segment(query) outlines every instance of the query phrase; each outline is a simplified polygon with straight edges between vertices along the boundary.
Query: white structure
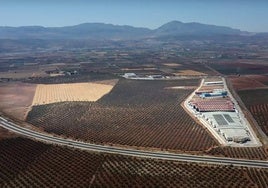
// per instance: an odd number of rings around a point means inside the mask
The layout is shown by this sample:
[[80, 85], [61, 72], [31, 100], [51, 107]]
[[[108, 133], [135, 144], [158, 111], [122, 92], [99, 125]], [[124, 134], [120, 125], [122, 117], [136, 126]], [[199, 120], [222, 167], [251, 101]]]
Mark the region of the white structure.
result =
[[237, 129], [231, 128], [226, 128], [224, 129], [220, 129], [220, 132], [224, 137], [227, 141], [231, 141], [239, 143], [243, 143], [251, 140], [250, 137], [249, 132], [243, 128], [235, 128]]
[[207, 113], [202, 113], [202, 118], [203, 118], [220, 134], [228, 141], [239, 142], [243, 142], [250, 141], [250, 135], [245, 125], [243, 125], [238, 113], [232, 112], [205, 112]]
[[[185, 100], [184, 105], [187, 111], [195, 116], [213, 135], [219, 142], [222, 145], [226, 146], [243, 147], [261, 146], [262, 145], [253, 130], [238, 104], [230, 92], [223, 77], [221, 81], [217, 80], [213, 81], [205, 82], [205, 79], [202, 80], [200, 86]], [[206, 90], [210, 90], [214, 92], [226, 92], [230, 100], [227, 100], [223, 98], [214, 99], [213, 97], [203, 99], [197, 98], [204, 85]], [[206, 108], [217, 107], [217, 110], [213, 111], [197, 111], [197, 109], [193, 107], [193, 102], [197, 102], [200, 101], [208, 106]], [[220, 108], [218, 101], [222, 101], [224, 103], [227, 101], [232, 101], [234, 111], [230, 111]]]
[[207, 84], [207, 86], [210, 85], [224, 85], [223, 81], [215, 81], [211, 82], [204, 82], [205, 87]]
[[134, 73], [126, 73], [121, 77], [128, 78], [136, 78], [138, 76]]

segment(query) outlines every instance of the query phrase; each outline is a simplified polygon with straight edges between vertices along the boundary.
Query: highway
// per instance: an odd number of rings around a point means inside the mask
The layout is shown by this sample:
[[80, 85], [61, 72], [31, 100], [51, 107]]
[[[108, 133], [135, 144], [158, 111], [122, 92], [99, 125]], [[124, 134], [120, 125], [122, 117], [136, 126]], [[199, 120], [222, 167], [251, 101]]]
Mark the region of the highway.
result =
[[177, 154], [166, 152], [145, 151], [143, 150], [129, 149], [111, 146], [106, 146], [87, 143], [82, 142], [70, 139], [67, 139], [55, 136], [34, 131], [20, 126], [0, 116], [0, 126], [1, 126], [11, 131], [27, 137], [31, 138], [48, 143], [58, 144], [80, 149], [92, 151], [124, 155], [129, 156], [141, 157], [146, 158], [150, 158], [166, 160], [180, 161], [201, 163], [205, 163], [223, 165], [243, 166], [247, 167], [264, 168], [268, 168], [268, 161], [252, 160], [237, 159], [229, 158], [218, 157], [206, 156], [200, 156], [185, 154]]

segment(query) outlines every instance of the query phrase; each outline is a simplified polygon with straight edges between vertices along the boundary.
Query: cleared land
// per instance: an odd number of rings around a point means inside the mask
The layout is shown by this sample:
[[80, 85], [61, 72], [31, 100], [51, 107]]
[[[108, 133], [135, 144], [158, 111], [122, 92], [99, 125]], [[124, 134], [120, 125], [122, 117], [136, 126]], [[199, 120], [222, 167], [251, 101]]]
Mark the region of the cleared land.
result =
[[180, 104], [193, 90], [185, 89], [181, 90], [165, 89], [166, 88], [180, 85], [197, 86], [199, 80], [154, 81], [138, 81], [121, 79], [110, 93], [96, 102], [68, 102], [37, 106], [34, 106], [32, 110], [28, 115], [27, 121], [39, 127], [43, 127], [45, 131], [96, 143], [101, 143], [131, 146], [146, 147], [162, 149], [190, 151], [202, 151], [217, 145], [209, 133], [200, 125], [195, 122], [184, 110]]
[[71, 84], [48, 84], [50, 85], [38, 84], [37, 86], [34, 98], [32, 104], [35, 105], [47, 104], [66, 101], [96, 101], [106, 94], [110, 92], [114, 86], [111, 84], [87, 83], [73, 83]]
[[157, 70], [157, 68], [153, 68], [155, 67], [151, 68], [123, 68], [120, 70], [125, 71], [135, 71], [146, 70], [144, 71], [148, 70], [150, 71], [151, 70]]
[[43, 71], [34, 71], [28, 70], [30, 71], [24, 70], [20, 71], [6, 72], [0, 72], [0, 78], [15, 79], [20, 79], [32, 77], [42, 77], [47, 76], [45, 72]]
[[144, 159], [117, 155], [94, 153], [45, 144], [19, 137], [19, 138], [4, 139], [0, 141], [0, 187], [179, 187], [215, 187], [254, 187], [267, 188], [268, 169], [242, 168], [228, 166], [206, 165], [149, 159]]
[[175, 63], [164, 63], [163, 65], [170, 67], [178, 67], [183, 65], [176, 63]]
[[189, 75], [193, 76], [196, 76], [207, 75], [207, 74], [193, 70], [180, 70], [179, 72], [173, 73], [174, 75], [179, 76], [191, 76]]
[[244, 76], [229, 76], [230, 81], [231, 81], [233, 86], [235, 90], [241, 90], [248, 89], [261, 88], [268, 87], [268, 76], [260, 75], [248, 75]]
[[255, 120], [256, 120], [258, 124], [267, 136], [268, 136], [268, 89], [257, 89], [253, 90], [247, 90], [239, 91], [238, 93], [244, 103], [253, 116]]
[[28, 111], [31, 107], [32, 102], [34, 97], [36, 86], [36, 84], [29, 84], [17, 82], [18, 83], [6, 83], [0, 84], [0, 109], [5, 113], [13, 117], [21, 120], [25, 120]]
[[208, 65], [212, 67], [212, 68], [221, 73], [227, 75], [238, 74], [243, 75], [250, 74], [254, 75], [263, 74], [267, 74], [268, 70], [268, 68], [267, 63], [260, 63], [257, 61], [245, 62], [244, 59], [242, 63], [241, 60], [235, 60], [233, 61], [223, 61], [215, 62]]

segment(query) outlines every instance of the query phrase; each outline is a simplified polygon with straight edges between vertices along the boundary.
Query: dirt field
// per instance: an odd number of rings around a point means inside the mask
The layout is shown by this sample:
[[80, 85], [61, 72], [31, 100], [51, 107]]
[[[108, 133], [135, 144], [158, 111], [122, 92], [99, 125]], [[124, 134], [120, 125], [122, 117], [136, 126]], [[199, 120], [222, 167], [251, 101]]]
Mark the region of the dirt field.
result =
[[196, 76], [203, 75], [207, 75], [207, 74], [200, 72], [192, 70], [181, 70], [178, 72], [172, 74], [175, 74], [177, 76], [187, 76], [191, 75]]
[[267, 83], [268, 83], [268, 78], [267, 80], [266, 76], [260, 75], [247, 75], [243, 76], [230, 76], [229, 78], [232, 83], [233, 87], [237, 90], [243, 90], [248, 89], [261, 88], [266, 87], [268, 86], [264, 84]]
[[151, 68], [122, 68], [121, 71], [137, 71], [146, 70], [144, 71], [148, 70], [148, 71], [152, 70], [156, 70], [158, 69], [153, 67]]
[[177, 67], [181, 66], [181, 64], [173, 63], [166, 63], [162, 65], [164, 65], [170, 67]]
[[16, 83], [11, 83], [7, 84], [0, 84], [0, 110], [9, 115], [18, 119], [23, 120], [24, 120], [26, 115], [28, 111], [31, 106], [35, 91], [36, 87], [36, 84]]
[[70, 101], [96, 101], [106, 94], [110, 92], [112, 90], [113, 86], [117, 81], [113, 79], [113, 85], [110, 81], [109, 84], [97, 83], [84, 83], [62, 84], [51, 84], [47, 85], [43, 84], [38, 84], [36, 90], [32, 105], [37, 105], [48, 104], [57, 102]]
[[30, 71], [22, 70], [24, 71], [20, 71], [16, 72], [17, 71], [9, 72], [1, 72], [0, 75], [1, 75], [0, 78], [18, 79], [20, 79], [32, 77], [42, 77], [47, 76], [45, 72], [41, 71], [37, 71], [33, 72], [34, 71]]

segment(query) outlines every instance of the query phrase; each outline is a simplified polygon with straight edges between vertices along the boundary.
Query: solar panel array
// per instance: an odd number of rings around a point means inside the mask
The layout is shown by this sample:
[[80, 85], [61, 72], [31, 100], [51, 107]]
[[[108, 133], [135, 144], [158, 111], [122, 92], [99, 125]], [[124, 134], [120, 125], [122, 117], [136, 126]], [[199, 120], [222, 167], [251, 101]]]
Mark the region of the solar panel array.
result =
[[223, 114], [223, 115], [228, 122], [230, 123], [234, 123], [234, 121], [230, 115], [228, 114]]
[[218, 114], [214, 114], [213, 116], [216, 121], [220, 127], [221, 126], [228, 125], [228, 123], [223, 116], [224, 115]]

